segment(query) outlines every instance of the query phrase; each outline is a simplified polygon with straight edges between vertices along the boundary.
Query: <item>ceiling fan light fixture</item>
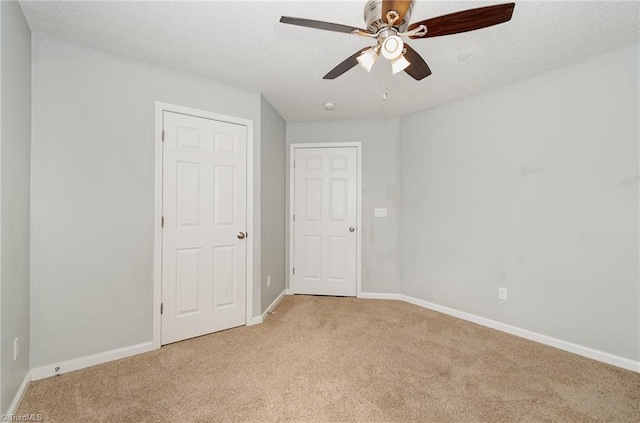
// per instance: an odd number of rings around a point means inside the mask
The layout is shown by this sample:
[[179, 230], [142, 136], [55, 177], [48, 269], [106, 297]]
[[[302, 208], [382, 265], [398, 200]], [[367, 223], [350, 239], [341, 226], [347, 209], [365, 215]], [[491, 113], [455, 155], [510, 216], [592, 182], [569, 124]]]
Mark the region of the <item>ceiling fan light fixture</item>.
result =
[[392, 74], [396, 74], [403, 71], [408, 67], [412, 64], [402, 55], [400, 55], [400, 56], [392, 60], [391, 59], [392, 70]]
[[374, 64], [379, 56], [378, 52], [372, 47], [364, 52], [359, 56], [357, 58], [358, 63], [368, 72], [370, 72]]
[[396, 59], [401, 56], [404, 48], [404, 44], [402, 40], [399, 36], [395, 35], [391, 35], [384, 39], [381, 46], [382, 55], [388, 60], [392, 60]]

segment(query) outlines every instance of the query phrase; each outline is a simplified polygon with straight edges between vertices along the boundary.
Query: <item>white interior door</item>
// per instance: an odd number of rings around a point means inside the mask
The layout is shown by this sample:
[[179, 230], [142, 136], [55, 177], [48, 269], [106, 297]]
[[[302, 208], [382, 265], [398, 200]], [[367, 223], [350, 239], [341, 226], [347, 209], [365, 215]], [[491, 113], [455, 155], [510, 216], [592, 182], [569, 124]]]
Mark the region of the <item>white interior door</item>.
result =
[[293, 293], [304, 294], [348, 296], [355, 296], [357, 292], [357, 158], [357, 151], [355, 147], [335, 148], [295, 148], [294, 172], [294, 242], [292, 286]]
[[247, 135], [245, 126], [165, 111], [163, 115], [163, 200], [162, 293], [161, 343], [165, 344], [245, 324], [246, 254], [246, 243], [245, 239], [247, 207], [246, 201], [247, 179]]

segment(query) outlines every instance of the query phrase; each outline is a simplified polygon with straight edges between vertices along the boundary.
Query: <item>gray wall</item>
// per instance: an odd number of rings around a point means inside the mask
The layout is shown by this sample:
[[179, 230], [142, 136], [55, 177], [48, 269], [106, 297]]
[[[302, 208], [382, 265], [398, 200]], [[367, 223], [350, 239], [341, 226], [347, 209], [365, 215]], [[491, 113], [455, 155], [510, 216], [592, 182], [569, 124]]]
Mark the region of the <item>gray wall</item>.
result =
[[[31, 360], [35, 367], [150, 341], [152, 337], [152, 324], [155, 101], [161, 101], [253, 120], [256, 161], [260, 158], [260, 98], [259, 94], [164, 70], [108, 53], [77, 46], [34, 34], [33, 43], [32, 255]], [[257, 240], [254, 252], [254, 312], [260, 310], [260, 244]], [[254, 232], [260, 234], [259, 170], [256, 175]]]
[[[284, 120], [277, 111], [265, 98], [261, 96], [261, 232], [261, 308], [263, 313], [285, 288], [285, 135], [286, 125]], [[267, 277], [271, 276], [271, 286], [267, 286]]]
[[[363, 213], [362, 242], [362, 292], [399, 292], [397, 273], [398, 229], [398, 215], [400, 203], [399, 133], [400, 125], [398, 119], [371, 119], [373, 120], [347, 121], [306, 122], [287, 123], [287, 216], [288, 216], [289, 180], [288, 168], [290, 150], [289, 145], [293, 143], [326, 142], [362, 142]], [[373, 208], [388, 208], [388, 218], [373, 218]], [[288, 262], [288, 241], [287, 244], [287, 269], [291, 268]], [[288, 237], [288, 217], [287, 219], [287, 241]]]
[[[29, 288], [30, 197], [31, 99], [31, 32], [24, 18], [20, 5], [16, 2], [2, 1], [0, 5], [0, 52], [1, 76], [0, 80], [1, 108], [0, 154], [1, 160], [1, 259], [1, 344], [1, 388], [0, 409], [3, 413], [8, 409], [30, 367], [29, 356], [29, 317], [30, 311]], [[13, 361], [13, 341], [19, 336], [19, 356], [17, 361]]]
[[[402, 293], [634, 360], [640, 359], [639, 242], [639, 136], [638, 45], [476, 96], [402, 118], [402, 164], [403, 198], [400, 229], [401, 245]], [[498, 301], [498, 286], [508, 287], [508, 301]]]

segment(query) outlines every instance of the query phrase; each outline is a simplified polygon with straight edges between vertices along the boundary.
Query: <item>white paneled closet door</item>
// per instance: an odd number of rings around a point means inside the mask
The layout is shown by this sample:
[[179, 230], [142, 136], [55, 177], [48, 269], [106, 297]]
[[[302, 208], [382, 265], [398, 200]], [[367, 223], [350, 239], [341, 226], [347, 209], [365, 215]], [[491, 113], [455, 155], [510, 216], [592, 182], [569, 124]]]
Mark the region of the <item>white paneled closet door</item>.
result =
[[343, 148], [295, 148], [294, 187], [294, 272], [291, 285], [294, 293], [303, 294], [349, 296], [355, 296], [357, 289], [356, 273], [357, 265], [357, 151], [355, 147]]
[[165, 111], [163, 115], [163, 212], [162, 273], [162, 345], [238, 326], [245, 324], [246, 255], [247, 195], [247, 131], [246, 126]]

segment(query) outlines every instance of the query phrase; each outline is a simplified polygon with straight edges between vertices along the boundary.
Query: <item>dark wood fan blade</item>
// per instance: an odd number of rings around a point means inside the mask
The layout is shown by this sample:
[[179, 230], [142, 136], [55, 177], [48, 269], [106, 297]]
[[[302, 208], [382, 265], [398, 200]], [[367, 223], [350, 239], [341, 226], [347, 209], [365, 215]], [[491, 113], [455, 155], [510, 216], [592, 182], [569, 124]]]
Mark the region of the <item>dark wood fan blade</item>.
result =
[[348, 33], [352, 33], [357, 30], [367, 32], [369, 32], [365, 30], [360, 28], [350, 26], [327, 22], [308, 19], [291, 17], [286, 16], [282, 16], [279, 22], [283, 23], [301, 26], [330, 31]]
[[466, 32], [488, 27], [509, 21], [511, 19], [515, 5], [514, 3], [503, 4], [467, 10], [421, 21], [410, 25], [408, 29], [412, 30], [423, 24], [427, 27], [427, 33], [421, 37], [410, 37], [413, 38], [425, 38], [441, 36]]
[[396, 25], [399, 25], [402, 21], [404, 19], [405, 15], [411, 6], [412, 0], [383, 0], [382, 9], [382, 18], [383, 22], [387, 22], [386, 16], [389, 10], [393, 10], [397, 11], [399, 15], [399, 19], [396, 21]]
[[415, 79], [419, 81], [428, 76], [432, 73], [429, 67], [422, 57], [414, 50], [410, 46], [405, 43], [406, 52], [404, 55], [407, 60], [412, 64], [406, 68], [405, 72]]
[[333, 69], [322, 78], [325, 79], [334, 79], [343, 74], [358, 64], [357, 58], [365, 51], [372, 47], [365, 47], [348, 58], [342, 62]]

